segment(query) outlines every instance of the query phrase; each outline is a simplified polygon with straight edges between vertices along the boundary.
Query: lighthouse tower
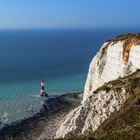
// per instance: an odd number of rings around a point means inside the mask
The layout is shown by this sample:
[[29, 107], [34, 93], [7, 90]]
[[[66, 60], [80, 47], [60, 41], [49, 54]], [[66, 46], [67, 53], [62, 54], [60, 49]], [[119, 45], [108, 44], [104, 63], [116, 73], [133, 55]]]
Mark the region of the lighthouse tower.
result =
[[41, 83], [40, 96], [46, 97], [47, 95], [47, 93], [45, 93], [44, 86], [44, 81], [42, 79]]

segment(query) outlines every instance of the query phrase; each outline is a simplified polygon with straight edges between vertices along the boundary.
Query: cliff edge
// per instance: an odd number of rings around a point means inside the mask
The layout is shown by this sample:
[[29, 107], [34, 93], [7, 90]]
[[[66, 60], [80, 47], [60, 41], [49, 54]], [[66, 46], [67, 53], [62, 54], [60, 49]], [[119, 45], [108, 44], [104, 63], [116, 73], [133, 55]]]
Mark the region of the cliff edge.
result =
[[119, 82], [118, 79], [123, 78], [131, 74], [140, 69], [140, 34], [128, 34], [119, 36], [114, 39], [105, 42], [99, 51], [93, 59], [90, 64], [86, 82], [84, 90], [83, 100], [80, 106], [76, 108], [65, 117], [62, 123], [56, 133], [55, 138], [63, 138], [67, 136], [76, 135], [85, 135], [89, 133], [94, 132], [98, 129], [113, 112], [118, 111], [122, 108], [125, 103], [130, 97], [130, 93], [128, 92], [126, 82], [127, 84], [130, 82], [120, 81], [121, 83], [118, 88], [115, 84], [110, 83], [110, 81]]

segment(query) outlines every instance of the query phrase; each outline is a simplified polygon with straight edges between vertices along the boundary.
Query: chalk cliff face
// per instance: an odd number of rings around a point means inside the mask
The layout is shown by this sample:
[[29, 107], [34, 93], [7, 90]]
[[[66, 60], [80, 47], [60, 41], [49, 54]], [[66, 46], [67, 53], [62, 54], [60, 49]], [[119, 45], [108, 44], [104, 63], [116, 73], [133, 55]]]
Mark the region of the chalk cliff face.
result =
[[120, 41], [119, 39], [117, 42], [112, 41], [110, 42], [105, 42], [98, 53], [97, 54], [93, 59], [90, 65], [88, 74], [85, 86], [83, 101], [87, 101], [86, 100], [97, 88], [101, 86], [105, 83], [116, 79], [120, 77], [123, 77], [135, 71], [136, 71], [136, 69], [140, 68], [140, 40], [136, 40], [136, 38], [131, 38]]
[[[85, 134], [92, 131], [93, 132], [100, 126], [102, 122], [107, 119], [114, 110], [119, 110], [124, 103], [129, 97], [129, 95], [126, 91], [125, 87], [120, 87], [115, 90], [114, 89], [109, 87], [109, 91], [108, 88], [100, 88], [104, 85], [109, 82], [117, 79], [121, 77], [124, 77], [134, 72], [138, 69], [140, 69], [140, 39], [139, 34], [130, 34], [128, 35], [120, 36], [115, 39], [105, 42], [97, 54], [93, 59], [90, 65], [88, 73], [84, 91], [83, 100], [80, 106], [67, 115], [60, 127], [56, 133], [56, 138], [64, 137], [68, 135], [76, 135]], [[109, 85], [112, 87], [114, 86]]]

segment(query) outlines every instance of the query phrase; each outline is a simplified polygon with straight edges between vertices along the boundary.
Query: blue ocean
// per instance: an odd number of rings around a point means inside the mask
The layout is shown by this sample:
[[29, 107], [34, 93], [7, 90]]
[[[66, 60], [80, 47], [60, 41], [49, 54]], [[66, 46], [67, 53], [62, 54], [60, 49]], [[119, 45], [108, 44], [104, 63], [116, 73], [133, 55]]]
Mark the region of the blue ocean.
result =
[[42, 103], [44, 99], [39, 96], [40, 92], [40, 83], [42, 79], [45, 81], [45, 89], [47, 93], [51, 96], [56, 95], [60, 95], [68, 92], [83, 91], [88, 69], [90, 62], [101, 46], [104, 41], [114, 37], [119, 34], [133, 32], [138, 32], [138, 29], [1, 29], [0, 32], [0, 124], [1, 126], [5, 124], [14, 122], [21, 119], [26, 118], [34, 114], [40, 110]]

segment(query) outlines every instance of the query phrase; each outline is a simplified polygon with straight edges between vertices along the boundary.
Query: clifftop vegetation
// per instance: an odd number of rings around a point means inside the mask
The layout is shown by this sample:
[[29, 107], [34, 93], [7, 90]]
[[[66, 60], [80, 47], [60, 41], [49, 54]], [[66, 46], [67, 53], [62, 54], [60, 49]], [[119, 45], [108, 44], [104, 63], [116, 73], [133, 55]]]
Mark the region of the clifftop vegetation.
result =
[[115, 42], [122, 41], [132, 38], [136, 38], [140, 39], [140, 33], [132, 34], [133, 33], [129, 33], [125, 34], [122, 34], [118, 36], [115, 38], [108, 40], [106, 41], [108, 42], [112, 41]]

